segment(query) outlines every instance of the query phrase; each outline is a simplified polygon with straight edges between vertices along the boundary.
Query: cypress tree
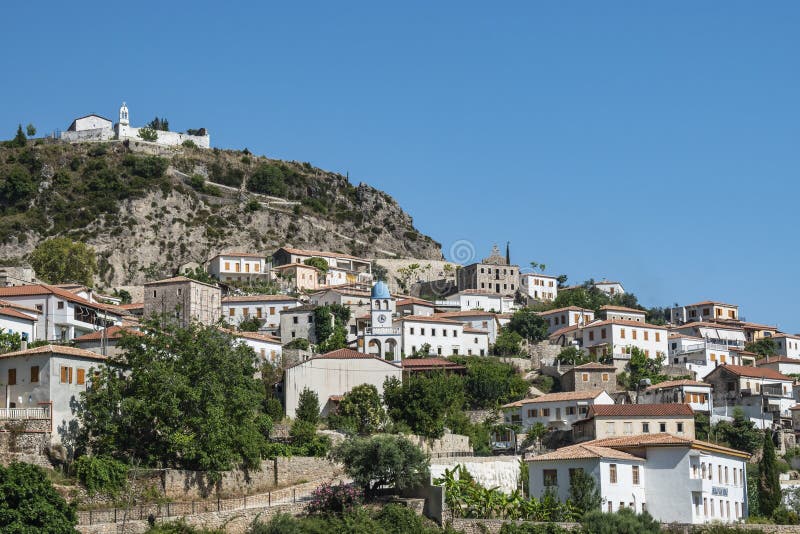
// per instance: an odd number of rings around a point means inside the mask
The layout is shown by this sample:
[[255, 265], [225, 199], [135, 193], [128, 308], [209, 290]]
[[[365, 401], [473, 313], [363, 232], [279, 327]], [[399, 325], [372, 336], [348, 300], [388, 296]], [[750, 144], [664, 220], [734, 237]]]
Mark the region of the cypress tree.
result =
[[762, 516], [770, 517], [773, 513], [781, 504], [781, 490], [774, 443], [772, 439], [771, 433], [768, 429], [764, 434], [763, 452], [763, 456], [759, 466], [759, 506]]

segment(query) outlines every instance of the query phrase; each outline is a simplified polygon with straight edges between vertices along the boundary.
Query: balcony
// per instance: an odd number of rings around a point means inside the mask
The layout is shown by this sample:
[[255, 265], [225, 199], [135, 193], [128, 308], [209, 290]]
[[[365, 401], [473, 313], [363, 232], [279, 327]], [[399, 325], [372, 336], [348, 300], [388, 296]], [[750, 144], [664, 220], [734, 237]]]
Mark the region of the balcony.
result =
[[401, 328], [397, 327], [365, 327], [365, 335], [401, 335]]
[[43, 407], [31, 408], [0, 408], [0, 420], [17, 420], [40, 419], [50, 419], [50, 409], [48, 405]]
[[706, 493], [711, 493], [712, 481], [704, 478], [690, 478], [688, 481], [688, 487], [691, 492]]

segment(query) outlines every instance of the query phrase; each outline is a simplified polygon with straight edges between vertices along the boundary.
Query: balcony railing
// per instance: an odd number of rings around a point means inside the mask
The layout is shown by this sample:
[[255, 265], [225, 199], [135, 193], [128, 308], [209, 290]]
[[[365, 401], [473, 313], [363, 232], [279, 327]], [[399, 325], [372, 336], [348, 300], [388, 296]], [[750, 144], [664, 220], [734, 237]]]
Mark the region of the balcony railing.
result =
[[365, 330], [366, 335], [400, 335], [401, 331], [400, 327], [366, 327]]
[[40, 407], [38, 408], [0, 408], [0, 420], [16, 420], [39, 419], [50, 419], [50, 411], [49, 407]]

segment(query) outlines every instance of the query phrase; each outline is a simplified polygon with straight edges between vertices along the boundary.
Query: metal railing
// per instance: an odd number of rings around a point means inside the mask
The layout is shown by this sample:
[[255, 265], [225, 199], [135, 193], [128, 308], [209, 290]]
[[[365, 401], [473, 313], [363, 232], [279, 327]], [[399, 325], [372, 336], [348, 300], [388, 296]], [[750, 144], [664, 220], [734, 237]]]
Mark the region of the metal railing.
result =
[[50, 411], [49, 407], [40, 407], [38, 408], [0, 408], [0, 420], [16, 420], [39, 419], [50, 419]]
[[400, 327], [366, 327], [365, 330], [366, 335], [400, 335], [401, 331]]

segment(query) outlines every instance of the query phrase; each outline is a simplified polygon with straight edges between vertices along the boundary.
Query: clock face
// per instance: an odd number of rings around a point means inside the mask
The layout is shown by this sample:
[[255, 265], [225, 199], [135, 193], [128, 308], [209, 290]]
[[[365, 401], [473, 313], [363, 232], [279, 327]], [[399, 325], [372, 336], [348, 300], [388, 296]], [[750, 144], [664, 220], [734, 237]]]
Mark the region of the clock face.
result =
[[377, 319], [379, 323], [384, 323], [386, 320], [386, 316], [383, 314], [381, 314], [377, 316]]

